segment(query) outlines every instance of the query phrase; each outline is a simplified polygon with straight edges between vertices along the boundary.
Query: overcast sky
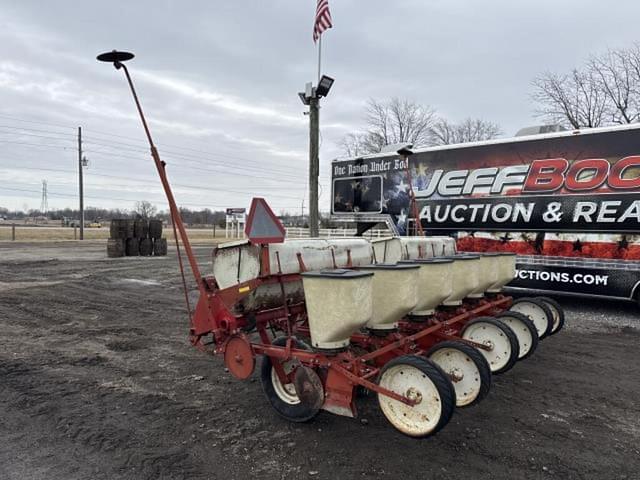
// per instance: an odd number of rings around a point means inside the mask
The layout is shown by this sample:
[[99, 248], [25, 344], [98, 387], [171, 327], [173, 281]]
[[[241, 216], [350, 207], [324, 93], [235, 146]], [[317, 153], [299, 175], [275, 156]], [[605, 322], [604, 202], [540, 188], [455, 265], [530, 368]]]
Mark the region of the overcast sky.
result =
[[[86, 171], [86, 205], [132, 209], [136, 200], [148, 199], [164, 210], [166, 206], [122, 72], [95, 61], [96, 54], [115, 48], [134, 52], [136, 57], [129, 65], [157, 144], [168, 168], [179, 204], [189, 207], [218, 209], [248, 205], [252, 195], [264, 195], [276, 210], [300, 211], [307, 189], [308, 119], [296, 93], [316, 75], [317, 52], [311, 37], [316, 0], [192, 1], [61, 1], [0, 0], [0, 205], [11, 209], [40, 208], [41, 180], [48, 180], [49, 208], [77, 206], [77, 127], [82, 125], [89, 167]], [[640, 41], [635, 24], [640, 15], [639, 1], [565, 0], [508, 1], [400, 0], [329, 0], [334, 27], [323, 35], [323, 72], [337, 79], [321, 110], [321, 210], [329, 210], [329, 162], [341, 153], [336, 144], [345, 133], [363, 128], [363, 109], [367, 98], [404, 97], [436, 108], [439, 114], [455, 122], [467, 117], [480, 117], [498, 123], [508, 137], [521, 127], [535, 123], [530, 83], [535, 75], [546, 70], [563, 72], [580, 63], [591, 53]]]

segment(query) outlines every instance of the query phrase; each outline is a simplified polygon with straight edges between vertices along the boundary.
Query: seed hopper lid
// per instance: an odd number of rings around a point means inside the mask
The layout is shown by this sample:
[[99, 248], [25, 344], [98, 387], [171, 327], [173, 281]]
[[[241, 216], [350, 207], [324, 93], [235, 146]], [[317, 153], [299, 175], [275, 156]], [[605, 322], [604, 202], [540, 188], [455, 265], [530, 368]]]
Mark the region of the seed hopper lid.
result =
[[345, 269], [326, 269], [324, 270], [307, 272], [300, 274], [304, 277], [315, 278], [321, 278], [334, 280], [335, 279], [354, 279], [372, 276], [375, 273], [371, 272], [365, 272], [353, 270]]
[[453, 258], [445, 257], [435, 257], [431, 258], [415, 259], [406, 260], [402, 260], [398, 263], [403, 264], [407, 264], [411, 265], [411, 264], [419, 266], [421, 264], [432, 264], [449, 263], [453, 263]]
[[500, 256], [515, 256], [518, 254], [511, 252], [495, 252]]
[[394, 263], [381, 263], [377, 264], [374, 264], [357, 267], [361, 270], [402, 270], [415, 269], [419, 268], [419, 265], [412, 264]]

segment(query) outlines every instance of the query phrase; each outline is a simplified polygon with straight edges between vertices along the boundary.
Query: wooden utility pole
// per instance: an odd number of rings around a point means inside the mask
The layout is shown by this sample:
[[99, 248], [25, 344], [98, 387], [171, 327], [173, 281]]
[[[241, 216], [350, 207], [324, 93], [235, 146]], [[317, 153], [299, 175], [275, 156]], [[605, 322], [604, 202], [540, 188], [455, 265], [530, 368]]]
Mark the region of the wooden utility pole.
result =
[[82, 134], [81, 127], [78, 127], [78, 156], [79, 178], [79, 195], [80, 225], [80, 240], [84, 240], [84, 209], [83, 186], [83, 165], [82, 142]]
[[318, 237], [319, 233], [318, 187], [319, 169], [319, 98], [314, 92], [309, 99], [310, 137], [309, 164], [309, 237]]

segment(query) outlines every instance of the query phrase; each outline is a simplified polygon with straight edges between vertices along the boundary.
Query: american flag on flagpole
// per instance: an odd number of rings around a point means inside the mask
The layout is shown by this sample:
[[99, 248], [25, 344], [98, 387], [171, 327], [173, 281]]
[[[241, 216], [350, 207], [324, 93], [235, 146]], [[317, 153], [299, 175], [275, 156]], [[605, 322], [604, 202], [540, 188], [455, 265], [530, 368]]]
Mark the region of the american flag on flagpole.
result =
[[314, 27], [313, 33], [313, 37], [314, 43], [317, 42], [323, 32], [332, 27], [332, 23], [331, 14], [330, 15], [328, 0], [317, 0], [317, 6]]

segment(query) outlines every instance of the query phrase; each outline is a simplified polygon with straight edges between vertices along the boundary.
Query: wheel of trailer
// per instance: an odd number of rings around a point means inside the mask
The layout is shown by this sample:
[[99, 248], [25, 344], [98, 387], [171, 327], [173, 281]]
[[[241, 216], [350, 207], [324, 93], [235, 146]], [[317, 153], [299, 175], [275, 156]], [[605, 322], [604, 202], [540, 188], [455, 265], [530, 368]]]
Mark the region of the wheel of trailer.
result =
[[553, 324], [553, 315], [550, 309], [543, 301], [536, 298], [524, 297], [515, 300], [509, 310], [521, 313], [528, 317], [534, 324], [538, 333], [538, 338], [543, 339], [549, 335], [552, 330]]
[[522, 360], [533, 354], [537, 347], [539, 341], [537, 329], [532, 321], [525, 315], [515, 311], [511, 311], [507, 310], [496, 317], [500, 321], [510, 327], [517, 337], [519, 346], [519, 355], [518, 360]]
[[469, 341], [483, 345], [488, 348], [478, 348], [478, 351], [484, 356], [488, 363], [492, 373], [497, 374], [503, 373], [511, 369], [517, 361], [519, 354], [519, 347], [518, 340], [515, 334], [508, 326], [496, 319], [491, 317], [479, 317], [466, 324], [461, 333], [462, 338]]
[[[261, 381], [264, 393], [268, 401], [278, 414], [290, 421], [297, 422], [304, 422], [309, 420], [316, 416], [321, 408], [303, 403], [298, 396], [294, 384], [290, 383], [283, 385], [280, 381], [269, 357], [265, 355], [262, 360], [261, 367]], [[282, 362], [285, 373], [289, 374], [294, 368], [296, 364], [292, 361]], [[310, 347], [300, 340], [294, 339], [294, 347], [298, 349], [311, 350]], [[280, 337], [273, 340], [273, 345], [278, 346], [286, 346], [287, 337]]]
[[425, 437], [436, 433], [448, 423], [454, 411], [456, 402], [455, 395], [449, 379], [436, 365], [426, 358], [412, 355], [405, 355], [394, 359], [387, 363], [381, 370], [378, 381], [379, 386], [416, 401], [416, 405], [410, 406], [379, 393], [378, 400], [381, 409], [386, 418], [397, 430], [411, 437]]
[[536, 299], [543, 301], [546, 305], [551, 311], [553, 318], [553, 325], [551, 331], [549, 335], [553, 335], [559, 332], [564, 327], [565, 319], [564, 311], [560, 304], [555, 300], [551, 298], [542, 296], [537, 296]]
[[464, 343], [457, 341], [444, 341], [433, 346], [427, 353], [428, 358], [438, 365], [450, 379], [454, 388], [457, 407], [467, 407], [478, 403], [489, 393], [491, 382], [491, 371], [488, 362], [478, 350]]

